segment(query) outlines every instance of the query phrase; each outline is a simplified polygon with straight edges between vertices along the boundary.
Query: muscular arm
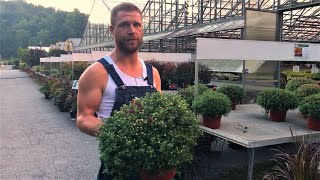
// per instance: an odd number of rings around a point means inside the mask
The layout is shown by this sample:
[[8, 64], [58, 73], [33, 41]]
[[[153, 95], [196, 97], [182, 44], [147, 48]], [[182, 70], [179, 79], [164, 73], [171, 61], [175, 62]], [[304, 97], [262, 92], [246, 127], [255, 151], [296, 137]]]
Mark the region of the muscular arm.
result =
[[95, 116], [95, 112], [98, 108], [101, 101], [102, 96], [104, 87], [107, 80], [107, 73], [103, 67], [100, 63], [95, 63], [88, 68], [81, 76], [79, 80], [79, 83], [77, 101], [78, 106], [77, 113], [77, 125], [80, 130], [85, 133], [92, 136], [96, 136], [99, 130], [99, 126], [101, 125], [102, 121]]
[[161, 92], [161, 81], [159, 73], [157, 69], [153, 67], [153, 73], [154, 81], [157, 91]]

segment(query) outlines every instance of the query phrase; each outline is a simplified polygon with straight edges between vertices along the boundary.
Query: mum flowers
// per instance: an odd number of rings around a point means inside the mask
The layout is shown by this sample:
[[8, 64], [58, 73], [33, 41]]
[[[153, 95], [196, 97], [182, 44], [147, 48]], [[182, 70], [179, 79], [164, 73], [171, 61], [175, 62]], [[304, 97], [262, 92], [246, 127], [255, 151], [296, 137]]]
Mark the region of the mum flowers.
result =
[[167, 170], [176, 169], [182, 164], [192, 160], [192, 148], [196, 145], [196, 141], [201, 132], [198, 122], [194, 113], [188, 109], [187, 103], [180, 96], [172, 94], [166, 94], [162, 95], [158, 93], [148, 94], [143, 98], [134, 99], [129, 105], [124, 105], [120, 110], [115, 112], [110, 118], [104, 119], [104, 123], [100, 128], [98, 136], [100, 153], [102, 161], [106, 164], [107, 168], [106, 172], [120, 178], [131, 178], [138, 175], [143, 171], [165, 172]]

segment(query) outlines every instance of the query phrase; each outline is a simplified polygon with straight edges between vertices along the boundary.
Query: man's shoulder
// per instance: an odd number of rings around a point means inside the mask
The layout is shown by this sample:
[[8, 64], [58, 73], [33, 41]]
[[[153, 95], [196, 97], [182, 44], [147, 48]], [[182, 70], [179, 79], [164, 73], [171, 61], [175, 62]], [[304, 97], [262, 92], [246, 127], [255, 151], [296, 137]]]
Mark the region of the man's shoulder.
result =
[[90, 79], [92, 78], [96, 78], [97, 76], [106, 75], [107, 75], [107, 72], [102, 64], [98, 62], [96, 62], [92, 64], [84, 71], [83, 76], [84, 76]]

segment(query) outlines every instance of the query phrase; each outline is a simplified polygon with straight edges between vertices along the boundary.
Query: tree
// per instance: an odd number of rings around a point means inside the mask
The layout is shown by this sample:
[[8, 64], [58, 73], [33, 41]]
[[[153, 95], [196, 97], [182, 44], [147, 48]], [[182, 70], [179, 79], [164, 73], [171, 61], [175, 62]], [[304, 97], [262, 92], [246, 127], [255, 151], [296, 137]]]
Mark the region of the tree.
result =
[[46, 52], [44, 50], [36, 49], [30, 49], [28, 55], [27, 53], [26, 61], [29, 67], [31, 67], [35, 66], [40, 65], [40, 58], [44, 57], [46, 56]]
[[24, 49], [20, 47], [18, 49], [18, 54], [17, 55], [18, 59], [24, 62], [26, 62], [27, 56], [29, 52], [29, 49]]
[[48, 54], [48, 56], [56, 57], [60, 57], [61, 54], [68, 54], [68, 52], [64, 50], [58, 49], [51, 49]]
[[56, 11], [52, 8], [45, 8], [42, 6], [37, 6], [20, 1], [0, 1], [0, 53], [4, 59], [5, 58], [17, 57], [17, 51], [18, 47], [26, 48], [29, 46], [39, 46], [39, 42], [42, 42], [42, 46], [49, 46], [59, 41], [64, 41], [68, 38], [78, 38], [82, 37], [88, 18], [89, 17], [76, 9], [72, 12]]

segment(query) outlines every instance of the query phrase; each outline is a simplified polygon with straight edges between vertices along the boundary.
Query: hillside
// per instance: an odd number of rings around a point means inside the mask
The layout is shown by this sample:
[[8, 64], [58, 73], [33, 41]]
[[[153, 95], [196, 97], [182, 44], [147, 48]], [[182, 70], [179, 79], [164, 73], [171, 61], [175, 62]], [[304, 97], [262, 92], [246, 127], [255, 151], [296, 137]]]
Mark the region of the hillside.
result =
[[48, 46], [59, 41], [64, 41], [68, 38], [81, 38], [85, 29], [87, 23], [88, 15], [81, 13], [76, 9], [72, 12], [57, 11], [52, 8], [46, 8], [42, 6], [36, 6], [34, 5], [16, 1], [0, 1], [0, 53], [2, 58], [6, 58], [15, 57], [18, 47], [27, 48], [27, 46], [39, 46], [41, 41], [42, 46]]

